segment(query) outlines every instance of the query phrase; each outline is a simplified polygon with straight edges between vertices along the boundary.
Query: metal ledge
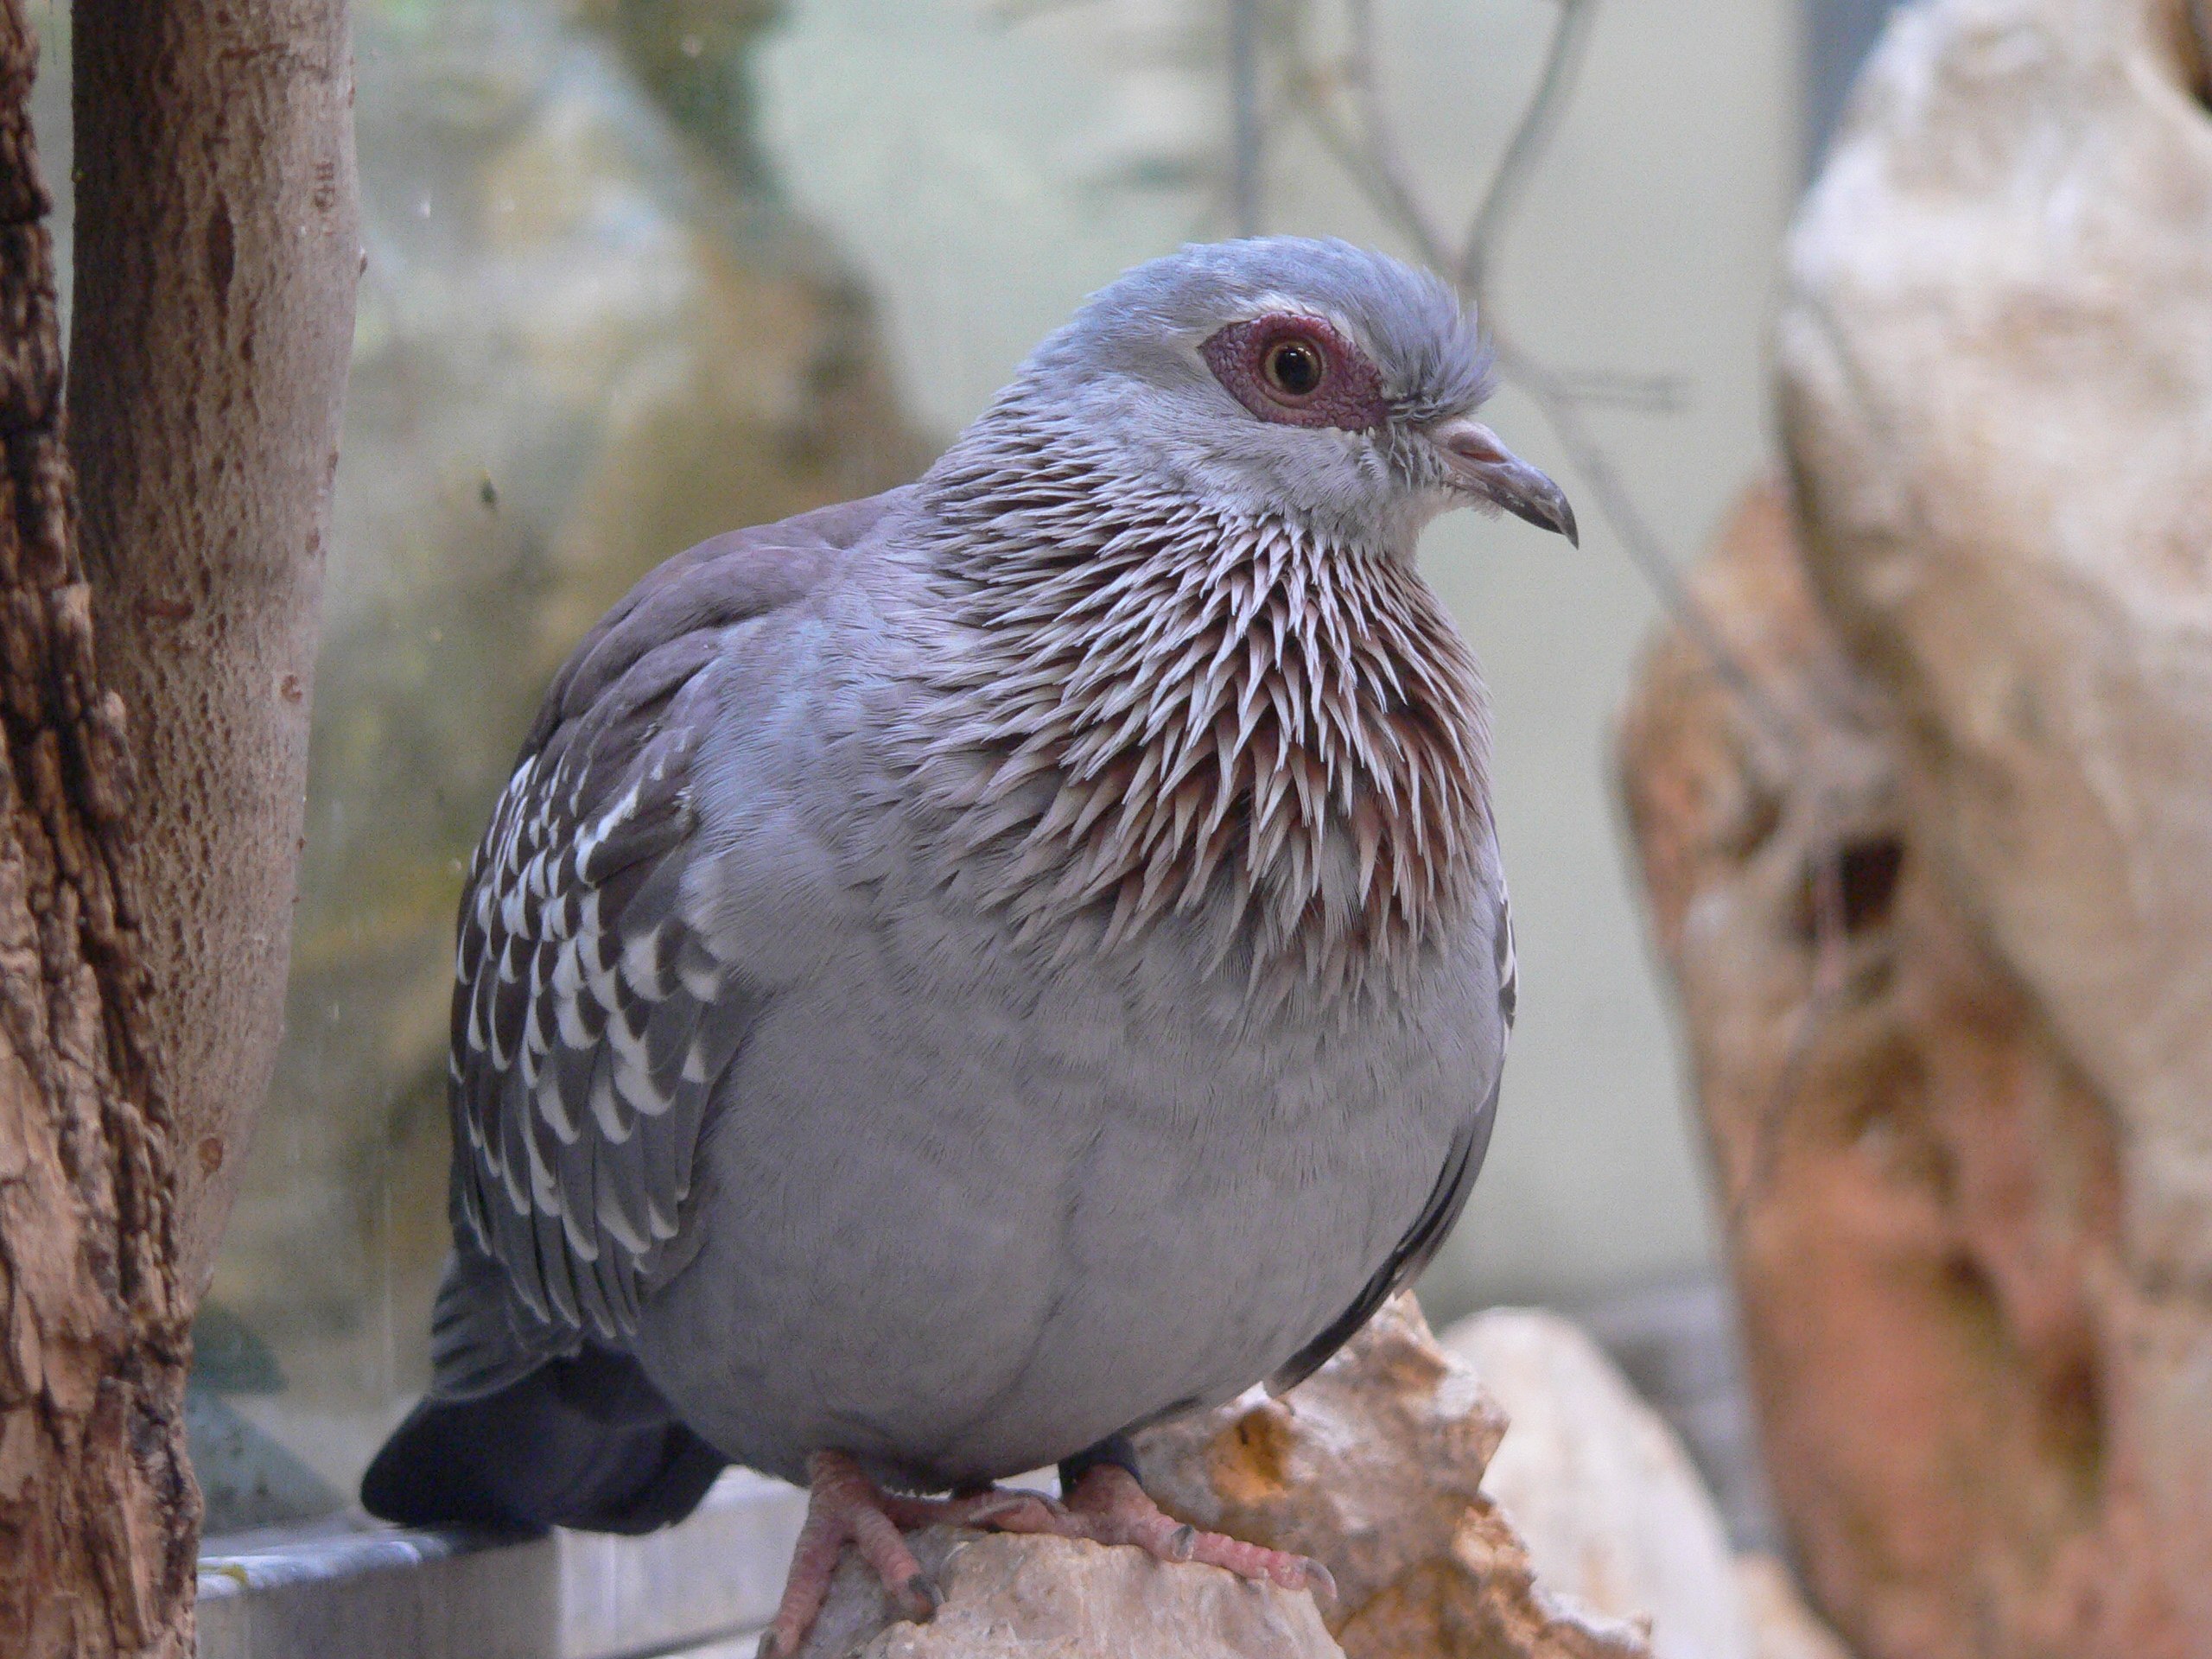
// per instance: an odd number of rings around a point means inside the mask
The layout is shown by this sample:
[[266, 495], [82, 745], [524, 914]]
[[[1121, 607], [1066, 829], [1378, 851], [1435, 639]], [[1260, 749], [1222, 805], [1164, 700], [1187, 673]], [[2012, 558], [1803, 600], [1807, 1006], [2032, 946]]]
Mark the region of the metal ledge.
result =
[[693, 1659], [742, 1656], [772, 1618], [805, 1508], [803, 1493], [741, 1470], [724, 1475], [696, 1513], [679, 1526], [638, 1539], [566, 1533], [522, 1541], [485, 1534], [412, 1531], [380, 1527], [359, 1516], [317, 1535], [257, 1534], [207, 1540], [199, 1568], [199, 1659], [640, 1659], [708, 1649]]

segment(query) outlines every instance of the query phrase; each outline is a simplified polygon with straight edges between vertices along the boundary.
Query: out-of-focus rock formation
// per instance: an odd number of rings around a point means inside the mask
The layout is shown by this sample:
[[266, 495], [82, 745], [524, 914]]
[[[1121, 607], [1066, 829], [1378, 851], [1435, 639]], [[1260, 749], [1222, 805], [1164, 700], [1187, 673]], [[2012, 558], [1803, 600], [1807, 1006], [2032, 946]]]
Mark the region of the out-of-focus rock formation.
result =
[[1510, 1426], [1483, 1475], [1483, 1489], [1510, 1518], [1545, 1586], [1602, 1613], [1619, 1619], [1649, 1618], [1654, 1659], [1751, 1659], [1755, 1650], [1728, 1541], [1716, 1507], [1681, 1443], [1592, 1340], [1567, 1319], [1540, 1310], [1495, 1309], [1459, 1322], [1439, 1338], [1446, 1352], [1469, 1366], [1504, 1409]]
[[1802, 537], [1774, 498], [1751, 505], [1698, 585], [1718, 624], [1765, 689], [1760, 717], [1676, 637], [1655, 651], [1629, 716], [1623, 757], [1661, 945], [1678, 979], [1705, 1111], [1732, 1212], [1733, 1263], [1775, 1492], [1817, 1599], [1867, 1655], [2090, 1658], [2212, 1654], [2212, 119], [2205, 105], [2204, 13], [2162, 0], [1939, 0], [1898, 14], [1795, 234], [1779, 342], [1783, 406]]
[[1106, 1548], [1084, 1541], [931, 1529], [907, 1538], [924, 1569], [936, 1579], [946, 1599], [931, 1622], [918, 1625], [897, 1615], [876, 1576], [849, 1550], [825, 1605], [801, 1651], [802, 1659], [1343, 1659], [1309, 1593], [1246, 1582], [1218, 1567], [1162, 1563], [1135, 1548]]
[[[2127, 1478], [2103, 1458], [2114, 1401], [2102, 1382], [2113, 1346], [2118, 1176], [2111, 1122], [2018, 982], [1974, 935], [1908, 810], [1897, 752], [1871, 685], [1849, 665], [1810, 598], [1780, 492], [1751, 498], [1695, 582], [1697, 597], [1760, 688], [1768, 714], [1756, 714], [1679, 635], [1662, 639], [1648, 663], [1624, 734], [1624, 765], [1662, 949], [1675, 975], [1725, 1197], [1750, 1370], [1777, 1499], [1823, 1605], [1870, 1654], [2072, 1653], [2083, 1614], [2135, 1578], [2126, 1542], [2140, 1522]], [[1993, 1605], [2007, 1609], [2004, 1639], [1976, 1634]], [[2159, 1618], [2129, 1613], [2130, 1641], [2160, 1628]]]
[[1148, 1431], [1138, 1443], [1147, 1487], [1167, 1510], [1192, 1523], [1320, 1560], [1336, 1578], [1339, 1599], [1325, 1611], [1330, 1629], [1351, 1659], [1649, 1659], [1643, 1621], [1609, 1618], [1542, 1585], [1509, 1515], [1483, 1490], [1484, 1475], [1506, 1432], [1506, 1418], [1471, 1371], [1438, 1347], [1409, 1293], [1389, 1302], [1368, 1328], [1290, 1395], [1271, 1400], [1257, 1389], [1229, 1405]]
[[746, 123], [746, 58], [774, 13], [772, 5], [594, 0], [572, 19], [559, 7], [448, 0], [435, 7], [365, 7], [357, 24], [363, 206], [367, 252], [329, 572], [287, 1042], [214, 1293], [277, 1351], [290, 1385], [285, 1394], [238, 1402], [347, 1484], [392, 1408], [423, 1379], [423, 1312], [445, 1240], [443, 1063], [453, 911], [463, 867], [551, 671], [598, 614], [651, 565], [708, 534], [886, 487], [919, 470], [931, 449], [899, 411], [861, 291], [766, 183]]
[[1863, 1653], [1885, 1658], [2180, 1655], [2212, 1651], [2180, 1610], [2202, 1581], [2176, 1576], [2188, 1551], [2211, 1560], [2201, 1518], [2190, 1542], [2152, 1535], [2151, 1447], [2162, 1439], [2183, 1459], [2212, 1419], [2160, 1422], [2145, 1410], [2144, 1291], [2132, 1283], [2122, 1225], [2127, 1192], [2114, 1110], [2069, 1050], [2025, 976], [1999, 953], [1954, 888], [1922, 785], [1880, 683], [1851, 661], [1813, 599], [1782, 493], [1768, 488], [1748, 500], [1694, 588], [1761, 699], [1749, 705], [1680, 634], [1662, 638], [1647, 663], [1623, 732], [1623, 766], [1660, 947], [1676, 979], [1729, 1225], [1747, 1361], [1777, 1503], [1818, 1601]]
[[1788, 1568], [1772, 1555], [1754, 1552], [1737, 1558], [1736, 1574], [1757, 1659], [1853, 1659], [1840, 1640], [1808, 1609]]

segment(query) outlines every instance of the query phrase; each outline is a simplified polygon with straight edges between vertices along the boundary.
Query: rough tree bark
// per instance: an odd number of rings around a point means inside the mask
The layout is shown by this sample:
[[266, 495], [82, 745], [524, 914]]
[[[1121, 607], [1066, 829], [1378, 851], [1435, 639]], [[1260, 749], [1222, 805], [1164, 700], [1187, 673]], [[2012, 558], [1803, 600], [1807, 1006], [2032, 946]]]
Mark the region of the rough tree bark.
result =
[[0, 1652], [11, 1656], [189, 1655], [199, 1499], [186, 1460], [181, 1408], [191, 1319], [229, 1200], [228, 1166], [264, 1087], [276, 1039], [301, 811], [316, 597], [359, 258], [350, 144], [350, 60], [342, 0], [228, 8], [81, 0], [76, 9], [79, 256], [68, 443], [51, 249], [27, 106], [37, 51], [19, 0], [0, 0]]
[[18, 0], [0, 0], [0, 1651], [31, 1656], [188, 1650], [196, 1493], [186, 1468], [181, 1410], [188, 1325], [174, 1275], [169, 1141], [149, 1069], [143, 1015], [149, 991], [133, 911], [128, 823], [132, 775], [120, 702], [95, 668], [91, 599], [74, 542], [75, 491], [62, 435], [62, 372], [46, 194], [37, 169], [28, 110], [37, 49]]
[[71, 445], [83, 487], [83, 543], [101, 659], [129, 709], [149, 788], [138, 828], [146, 885], [145, 953], [153, 987], [149, 1022], [180, 1149], [176, 1181], [180, 1284], [197, 1300], [232, 1198], [242, 1142], [267, 1086], [278, 1040], [304, 800], [308, 717], [321, 572], [360, 259], [351, 119], [353, 73], [345, 0], [264, 0], [251, 6], [188, 0], [79, 0], [75, 7], [76, 280], [69, 376]]

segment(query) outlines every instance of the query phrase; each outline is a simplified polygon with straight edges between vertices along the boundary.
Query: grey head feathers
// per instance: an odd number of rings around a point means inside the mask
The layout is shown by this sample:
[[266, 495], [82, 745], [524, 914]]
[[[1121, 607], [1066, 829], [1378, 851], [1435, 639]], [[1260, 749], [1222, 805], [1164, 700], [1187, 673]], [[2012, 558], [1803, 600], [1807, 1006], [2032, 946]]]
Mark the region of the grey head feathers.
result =
[[[1419, 530], [1440, 510], [1493, 488], [1499, 467], [1523, 467], [1471, 419], [1491, 368], [1472, 320], [1434, 277], [1342, 243], [1274, 238], [1186, 250], [1135, 270], [1088, 302], [918, 486], [961, 631], [916, 709], [911, 741], [918, 788], [950, 821], [966, 881], [1033, 938], [1059, 950], [1110, 947], [1171, 918], [1198, 933], [1214, 963], [1239, 965], [1255, 991], [1382, 989], [1390, 964], [1465, 921], [1491, 861], [1484, 699], [1471, 656], [1411, 560]], [[1471, 486], [1468, 447], [1491, 471]]]
[[[1491, 392], [1492, 364], [1472, 316], [1433, 275], [1340, 241], [1274, 238], [1191, 247], [1136, 268], [1091, 298], [1034, 352], [995, 406], [955, 449], [989, 448], [1018, 433], [1096, 450], [1130, 477], [1233, 512], [1301, 518], [1325, 541], [1365, 543], [1381, 537], [1408, 555], [1422, 524], [1451, 503], [1447, 476], [1410, 432], [1477, 408]], [[1275, 315], [1307, 315], [1330, 327], [1376, 373], [1392, 418], [1366, 429], [1274, 424], [1252, 417], [1207, 365], [1201, 348], [1226, 325]]]

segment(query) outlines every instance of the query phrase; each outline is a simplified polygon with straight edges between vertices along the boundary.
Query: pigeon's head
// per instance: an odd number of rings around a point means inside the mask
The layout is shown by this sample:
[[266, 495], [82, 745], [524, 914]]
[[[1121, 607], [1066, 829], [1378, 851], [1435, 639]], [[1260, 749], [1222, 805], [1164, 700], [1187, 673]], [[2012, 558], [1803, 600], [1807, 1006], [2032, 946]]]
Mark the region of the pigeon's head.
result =
[[1224, 512], [1296, 520], [1320, 539], [1406, 550], [1433, 515], [1458, 504], [1505, 511], [1574, 539], [1574, 518], [1560, 490], [1474, 417], [1489, 391], [1491, 362], [1472, 317], [1433, 275], [1340, 241], [1282, 237], [1192, 246], [1136, 268], [1099, 293], [1033, 354], [994, 415], [1014, 419], [1031, 451], [1070, 448], [1128, 489], [1154, 492]]
[[1030, 937], [1110, 943], [1182, 916], [1215, 963], [1245, 962], [1250, 987], [1355, 987], [1471, 915], [1484, 894], [1489, 835], [1485, 723], [1476, 668], [1448, 613], [1411, 564], [1420, 529], [1440, 511], [1461, 503], [1510, 512], [1572, 537], [1574, 521], [1558, 488], [1476, 420], [1490, 366], [1472, 319], [1433, 276], [1340, 242], [1272, 238], [1189, 248], [1135, 270], [1086, 302], [922, 480], [918, 499], [936, 570], [960, 623], [925, 659], [936, 697], [912, 699], [918, 769], [977, 854], [977, 887]]

